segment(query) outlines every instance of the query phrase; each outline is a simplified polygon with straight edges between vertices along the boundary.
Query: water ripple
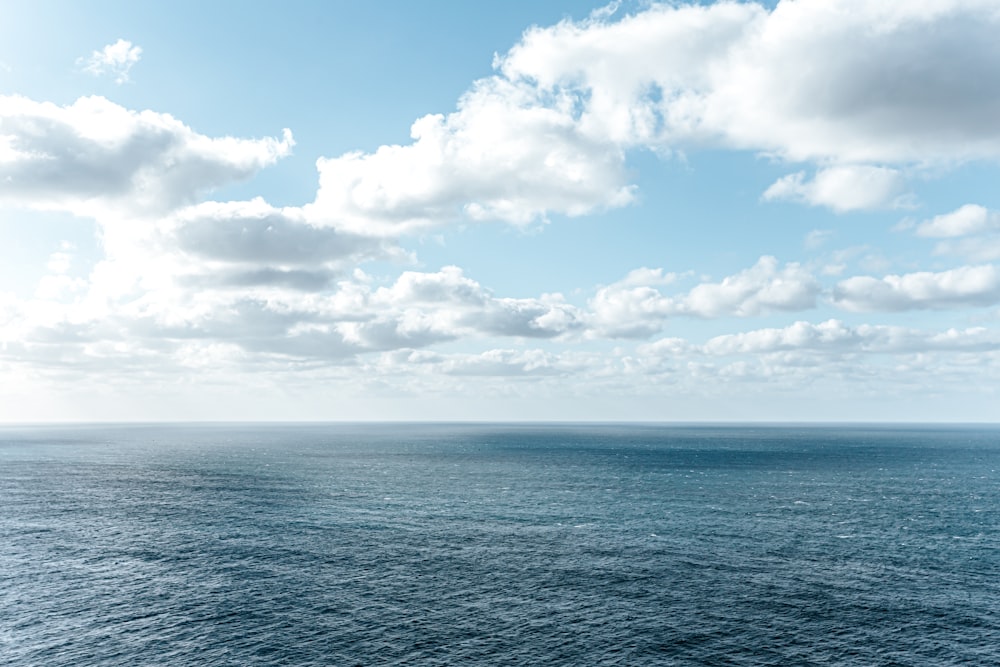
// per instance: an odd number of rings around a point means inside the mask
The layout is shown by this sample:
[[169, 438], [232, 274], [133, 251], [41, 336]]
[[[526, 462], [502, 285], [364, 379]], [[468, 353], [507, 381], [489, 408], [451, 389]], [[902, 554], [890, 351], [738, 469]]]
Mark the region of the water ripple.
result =
[[0, 665], [273, 665], [638, 665], [1000, 664], [1000, 433], [997, 429], [913, 429], [439, 426], [365, 426], [0, 428]]

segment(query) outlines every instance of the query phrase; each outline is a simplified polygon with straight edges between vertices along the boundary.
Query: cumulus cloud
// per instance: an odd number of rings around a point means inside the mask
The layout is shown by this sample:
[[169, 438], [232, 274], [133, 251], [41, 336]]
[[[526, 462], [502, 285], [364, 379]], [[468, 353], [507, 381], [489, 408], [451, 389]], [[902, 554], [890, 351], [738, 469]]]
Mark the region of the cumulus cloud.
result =
[[762, 353], [789, 350], [807, 349], [854, 348], [863, 337], [856, 331], [835, 320], [829, 320], [817, 325], [802, 320], [784, 328], [765, 328], [741, 333], [718, 336], [709, 340], [702, 349], [706, 354], [721, 355], [744, 353]]
[[916, 232], [917, 236], [932, 238], [947, 238], [972, 235], [990, 231], [1000, 230], [1000, 213], [975, 204], [966, 204], [952, 212], [936, 216], [917, 225]]
[[900, 275], [889, 275], [879, 278], [868, 276], [855, 276], [839, 282], [833, 290], [832, 301], [836, 306], [852, 311], [899, 311], [919, 309], [944, 309], [962, 307], [994, 305], [1000, 301], [1000, 270], [992, 265], [962, 267], [939, 272], [917, 272]]
[[168, 114], [129, 110], [101, 97], [83, 97], [67, 107], [9, 95], [0, 97], [0, 201], [43, 210], [62, 210], [79, 215], [104, 216], [110, 213], [158, 213], [196, 202], [203, 194], [223, 185], [244, 180], [288, 154], [295, 142], [287, 129], [282, 138], [240, 139], [230, 137], [212, 138], [199, 134]]
[[154, 345], [159, 341], [175, 339], [233, 343], [252, 355], [278, 355], [301, 360], [334, 361], [365, 353], [404, 349], [417, 349], [453, 340], [501, 337], [525, 339], [552, 339], [583, 329], [582, 314], [559, 295], [522, 299], [497, 297], [453, 266], [434, 273], [406, 271], [390, 285], [374, 286], [369, 277], [359, 272], [335, 282], [328, 276], [321, 288], [288, 283], [303, 273], [308, 281], [307, 270], [270, 273], [237, 285], [206, 282], [192, 292], [188, 274], [164, 284], [149, 286], [139, 293], [126, 292], [108, 316], [117, 328]]
[[391, 235], [460, 220], [500, 220], [520, 225], [555, 214], [577, 215], [630, 203], [635, 196], [624, 169], [627, 150], [646, 147], [662, 152], [701, 146], [719, 146], [757, 151], [795, 162], [814, 162], [823, 166], [810, 180], [803, 172], [788, 175], [768, 188], [765, 199], [789, 199], [845, 211], [904, 206], [908, 203], [902, 172], [893, 165], [953, 164], [965, 160], [1000, 157], [1000, 132], [993, 120], [1000, 111], [1000, 88], [992, 74], [1000, 67], [1000, 47], [994, 37], [1000, 15], [988, 1], [972, 0], [891, 5], [853, 0], [847, 3], [781, 2], [771, 11], [752, 3], [720, 2], [709, 5], [657, 4], [618, 20], [613, 12], [597, 12], [585, 20], [529, 29], [518, 44], [494, 60], [495, 75], [477, 81], [459, 101], [454, 113], [428, 115], [413, 123], [411, 144], [383, 146], [371, 153], [355, 152], [318, 161], [321, 186], [310, 213], [360, 233]]
[[992, 119], [1000, 108], [1000, 88], [992, 74], [1000, 63], [1000, 50], [993, 36], [1000, 18], [994, 4], [979, 0], [892, 4], [852, 0], [848, 2], [780, 2], [771, 12], [756, 4], [720, 2], [708, 6], [661, 4], [614, 22], [598, 19], [528, 30], [521, 43], [498, 61], [502, 73], [512, 80], [528, 80], [547, 90], [568, 88], [581, 92], [581, 125], [593, 136], [631, 143], [707, 141], [774, 153], [791, 160], [814, 160], [856, 164], [965, 159], [998, 155], [1000, 135]]
[[837, 356], [849, 354], [900, 354], [939, 351], [984, 351], [1000, 349], [1000, 332], [981, 327], [973, 327], [961, 330], [952, 328], [942, 332], [922, 330], [896, 326], [862, 324], [857, 326], [850, 326], [839, 320], [832, 319], [819, 323], [799, 321], [785, 327], [758, 329], [716, 336], [700, 345], [677, 337], [664, 338], [639, 346], [638, 351], [642, 356], [653, 357], [672, 356], [676, 357], [709, 356], [770, 355], [791, 352], [811, 352]]
[[877, 325], [850, 326], [838, 320], [833, 319], [817, 324], [801, 321], [783, 328], [769, 328], [713, 337], [701, 348], [704, 353], [712, 355], [763, 354], [791, 351], [811, 351], [831, 353], [865, 353], [896, 354], [938, 351], [979, 351], [1000, 350], [1000, 332], [982, 327], [973, 327], [965, 329], [949, 329], [943, 332], [927, 331], [895, 326]]
[[718, 283], [706, 283], [696, 286], [686, 295], [676, 300], [676, 309], [678, 313], [703, 317], [716, 317], [727, 315], [746, 317], [772, 312], [805, 310], [814, 307], [820, 288], [813, 276], [798, 263], [790, 263], [779, 269], [777, 258], [764, 256], [752, 267], [724, 279]]
[[175, 276], [181, 277], [190, 284], [241, 287], [256, 285], [272, 285], [310, 291], [321, 290], [335, 277], [346, 273], [356, 265], [372, 259], [402, 258], [404, 254], [398, 247], [369, 236], [361, 236], [329, 227], [316, 226], [296, 207], [276, 208], [258, 198], [250, 201], [208, 202], [185, 208], [158, 222], [159, 234], [153, 239], [157, 247], [150, 252], [172, 253], [176, 259]]
[[1000, 369], [1000, 332], [985, 327], [953, 328], [942, 331], [914, 329], [906, 327], [864, 324], [854, 326], [833, 319], [818, 323], [799, 321], [785, 327], [760, 329], [716, 336], [701, 344], [677, 338], [666, 338], [638, 346], [634, 357], [625, 359], [625, 367], [640, 377], [667, 376], [689, 391], [713, 393], [728, 383], [751, 384], [762, 390], [768, 385], [790, 392], [810, 391], [811, 386], [824, 385], [822, 397], [828, 401], [835, 386], [846, 395], [855, 395], [859, 392], [885, 397], [887, 391], [898, 391], [901, 386], [934, 392], [946, 385], [958, 387], [974, 378], [995, 377]]
[[596, 335], [618, 338], [644, 338], [656, 333], [662, 327], [662, 320], [673, 313], [672, 301], [655, 287], [673, 283], [679, 277], [675, 274], [644, 267], [632, 271], [621, 280], [599, 289], [590, 301], [591, 320]]
[[[170, 367], [191, 356], [197, 346], [223, 346], [248, 364], [284, 359], [288, 363], [342, 363], [365, 353], [420, 348], [459, 339], [553, 339], [583, 329], [582, 314], [558, 295], [521, 299], [497, 297], [453, 266], [434, 273], [407, 271], [389, 285], [377, 286], [362, 272], [333, 282], [328, 276], [321, 288], [288, 283], [311, 269], [286, 270], [282, 281], [277, 270], [241, 284], [210, 282], [209, 277], [232, 276], [232, 266], [186, 275], [181, 264], [172, 264], [173, 273], [154, 270], [150, 279], [123, 280], [114, 262], [107, 262], [94, 272], [109, 271], [108, 276], [92, 276], [90, 283], [56, 273], [40, 284], [46, 291], [31, 301], [13, 300], [3, 308], [11, 312], [0, 324], [0, 339], [16, 342], [3, 353], [7, 359], [49, 364], [54, 358], [67, 367], [120, 357], [124, 349]], [[193, 286], [192, 277], [202, 280]]]
[[429, 115], [414, 122], [411, 132], [413, 144], [384, 146], [372, 154], [354, 153], [319, 161], [320, 187], [315, 203], [309, 209], [311, 215], [334, 221], [339, 226], [368, 234], [391, 235], [459, 220], [501, 220], [519, 225], [545, 218], [548, 213], [581, 215], [600, 208], [624, 205], [633, 199], [633, 189], [624, 180], [623, 153], [616, 145], [590, 140], [577, 128], [569, 102], [548, 104], [536, 88], [495, 77], [481, 81], [459, 101], [457, 112], [447, 115]]
[[759, 392], [776, 391], [827, 401], [836, 396], [868, 395], [882, 399], [901, 390], [909, 397], [915, 389], [922, 393], [960, 390], [964, 383], [972, 382], [977, 391], [992, 391], [990, 383], [980, 387], [974, 383], [1000, 377], [1000, 332], [985, 327], [953, 328], [945, 330], [921, 329], [873, 324], [852, 325], [833, 319], [817, 323], [798, 321], [784, 327], [765, 328], [715, 336], [702, 343], [675, 337], [665, 338], [638, 346], [620, 358], [620, 371], [636, 384], [663, 379], [683, 394], [726, 395], [726, 385], [752, 386]]
[[477, 282], [465, 276], [461, 268], [449, 266], [436, 273], [404, 272], [392, 286], [377, 288], [371, 295], [371, 304], [376, 309], [399, 310], [413, 318], [427, 316], [435, 322], [435, 326], [442, 326], [456, 332], [476, 332], [486, 335], [532, 338], [552, 338], [583, 328], [582, 314], [559, 295], [547, 295], [540, 298], [515, 299], [495, 296]]
[[905, 196], [906, 190], [905, 180], [898, 170], [881, 167], [852, 165], [820, 169], [811, 180], [807, 180], [804, 171], [782, 177], [769, 187], [763, 194], [764, 201], [783, 200], [795, 201], [814, 206], [825, 206], [839, 213], [857, 210], [871, 210], [883, 208], [898, 208], [906, 204]]
[[110, 75], [115, 77], [115, 82], [120, 85], [129, 81], [129, 74], [131, 69], [140, 59], [142, 52], [141, 46], [133, 45], [129, 40], [119, 39], [115, 43], [107, 45], [100, 50], [96, 50], [87, 58], [79, 58], [76, 63], [86, 72], [96, 76]]
[[617, 21], [609, 11], [581, 21], [529, 29], [519, 43], [496, 60], [497, 79], [542, 91], [541, 99], [570, 100], [578, 134], [597, 144], [666, 150], [713, 146], [754, 150], [794, 162], [813, 162], [823, 165], [811, 178], [801, 171], [778, 180], [764, 193], [765, 200], [783, 199], [845, 211], [907, 207], [911, 202], [900, 165], [954, 164], [965, 160], [1000, 157], [1000, 134], [991, 119], [1000, 111], [1000, 88], [992, 74], [1000, 65], [1000, 48], [993, 37], [1000, 15], [990, 3], [975, 0], [893, 5], [856, 0], [847, 3], [781, 2], [771, 11], [752, 3], [719, 2], [709, 5], [657, 4]]
[[651, 286], [630, 286], [626, 283], [612, 285], [600, 288], [589, 303], [590, 316], [594, 334], [614, 338], [645, 338], [654, 334], [662, 328], [664, 320], [675, 312], [673, 300]]
[[690, 139], [704, 134], [701, 97], [712, 87], [711, 69], [726, 60], [728, 52], [743, 38], [749, 28], [766, 17], [759, 5], [722, 3], [708, 7], [653, 5], [650, 9], [617, 21], [595, 16], [578, 24], [567, 20], [553, 27], [528, 29], [521, 42], [496, 61], [500, 72], [510, 80], [532, 82], [542, 90], [568, 91], [575, 96], [580, 127], [589, 137], [625, 145], [644, 145]]
[[[661, 328], [667, 318], [745, 316], [813, 307], [817, 289], [811, 276], [796, 264], [781, 266], [771, 257], [763, 257], [755, 266], [715, 283], [703, 283], [679, 295], [663, 295], [659, 290], [677, 278], [659, 269], [636, 269], [618, 283], [599, 289], [584, 310], [553, 294], [530, 298], [499, 297], [452, 265], [435, 272], [405, 271], [391, 283], [379, 284], [358, 270], [349, 276], [334, 269], [342, 253], [373, 252], [372, 239], [313, 236], [334, 231], [311, 228], [258, 201], [244, 203], [242, 214], [233, 213], [237, 203], [214, 204], [183, 211], [165, 226], [169, 251], [147, 253], [136, 270], [110, 259], [98, 265], [88, 283], [54, 272], [34, 302], [23, 303], [4, 331], [7, 339], [33, 342], [9, 350], [6, 356], [25, 359], [48, 350], [66, 362], [74, 348], [85, 361], [122, 353], [116, 342], [171, 360], [192, 355], [195, 344], [227, 346], [247, 362], [281, 358], [298, 363], [338, 363], [364, 354], [425, 348], [453, 341], [502, 339], [571, 341], [584, 339], [649, 337]], [[444, 374], [483, 374], [487, 368], [523, 364], [519, 357], [487, 358], [438, 368]], [[199, 232], [207, 237], [189, 248], [178, 237], [192, 221], [199, 221], [221, 212], [217, 225], [233, 227], [219, 231], [212, 223]], [[526, 374], [562, 373], [566, 366], [536, 363], [537, 359], [522, 368]], [[308, 252], [286, 251], [301, 235], [316, 246]], [[259, 241], [258, 235], [276, 234], [273, 247]], [[231, 240], [247, 230], [248, 240]], [[184, 262], [188, 252], [197, 255], [191, 263]]]
[[961, 257], [970, 262], [989, 262], [1000, 259], [1000, 213], [975, 204], [966, 204], [953, 211], [919, 222], [907, 220], [894, 228], [899, 231], [914, 229], [918, 237], [942, 239], [935, 244], [933, 251], [934, 255], [944, 255]]
[[592, 326], [597, 335], [626, 338], [641, 338], [650, 336], [661, 328], [666, 318], [681, 316], [705, 318], [732, 317], [748, 317], [775, 312], [804, 310], [815, 307], [820, 286], [813, 276], [799, 264], [793, 263], [780, 267], [776, 258], [764, 255], [754, 266], [715, 282], [703, 282], [684, 294], [668, 296], [652, 285], [672, 282], [676, 276], [646, 269], [634, 271], [622, 281], [600, 288], [589, 302]]

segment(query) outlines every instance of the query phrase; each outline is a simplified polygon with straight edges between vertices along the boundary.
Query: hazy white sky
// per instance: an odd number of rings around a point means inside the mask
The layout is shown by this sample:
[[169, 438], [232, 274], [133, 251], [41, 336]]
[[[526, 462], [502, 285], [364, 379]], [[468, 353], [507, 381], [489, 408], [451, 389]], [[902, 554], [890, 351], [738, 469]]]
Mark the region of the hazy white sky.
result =
[[905, 420], [997, 421], [1000, 380], [1000, 6], [993, 0], [801, 0], [770, 3], [397, 2], [250, 3], [0, 2], [0, 420], [375, 419]]

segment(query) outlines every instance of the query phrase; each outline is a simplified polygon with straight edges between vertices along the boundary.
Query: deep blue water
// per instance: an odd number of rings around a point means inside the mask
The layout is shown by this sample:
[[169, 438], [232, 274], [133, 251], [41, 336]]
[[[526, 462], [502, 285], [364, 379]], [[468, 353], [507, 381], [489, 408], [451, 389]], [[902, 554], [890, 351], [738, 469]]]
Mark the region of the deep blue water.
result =
[[650, 425], [289, 425], [0, 427], [0, 665], [977, 665], [1000, 664], [1000, 427], [689, 427]]

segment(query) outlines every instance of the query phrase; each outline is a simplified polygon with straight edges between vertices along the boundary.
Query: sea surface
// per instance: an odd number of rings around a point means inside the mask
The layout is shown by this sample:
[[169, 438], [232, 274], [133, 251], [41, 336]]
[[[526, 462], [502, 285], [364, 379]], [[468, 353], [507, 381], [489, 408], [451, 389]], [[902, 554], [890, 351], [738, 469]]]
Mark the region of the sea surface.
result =
[[399, 424], [369, 425], [229, 425], [0, 427], [0, 665], [1000, 665], [1000, 427]]

